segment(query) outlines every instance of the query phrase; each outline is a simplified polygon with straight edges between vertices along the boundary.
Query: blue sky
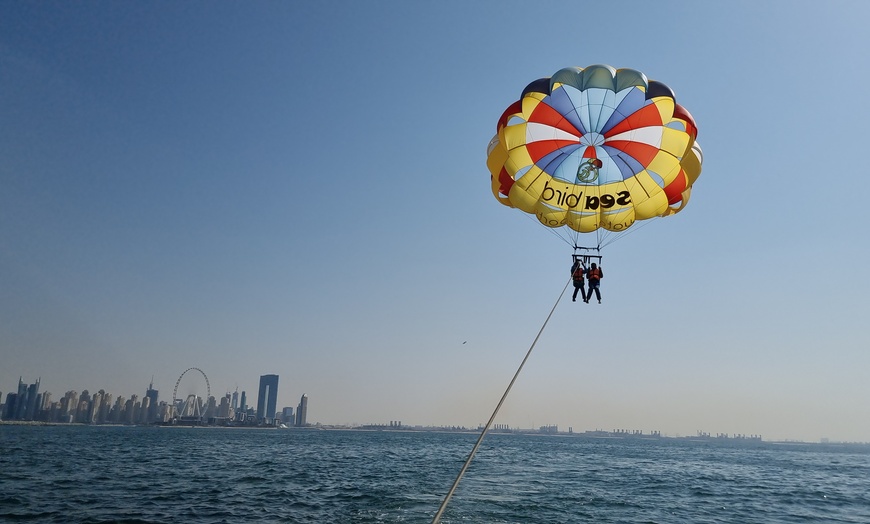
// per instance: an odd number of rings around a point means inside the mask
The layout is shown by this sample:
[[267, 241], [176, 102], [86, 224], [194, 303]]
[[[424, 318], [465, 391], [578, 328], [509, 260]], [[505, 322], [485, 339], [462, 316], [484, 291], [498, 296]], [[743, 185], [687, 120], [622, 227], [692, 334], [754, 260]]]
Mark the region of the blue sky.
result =
[[182, 371], [195, 366], [207, 372], [213, 395], [241, 389], [254, 398], [259, 374], [280, 374], [279, 406], [293, 406], [308, 393], [310, 419], [325, 423], [479, 424], [486, 421], [567, 280], [571, 249], [522, 213], [497, 204], [490, 192], [485, 150], [500, 115], [529, 82], [567, 67], [602, 63], [639, 70], [669, 85], [697, 121], [705, 166], [686, 211], [640, 228], [604, 251], [603, 305], [561, 302], [496, 422], [524, 427], [557, 424], [563, 429], [636, 429], [686, 435], [698, 431], [755, 434], [771, 439], [870, 441], [866, 265], [867, 179], [860, 169], [870, 105], [860, 91], [870, 80], [864, 57], [870, 45], [864, 25], [870, 10], [865, 2], [698, 2], [380, 2], [150, 2], [8, 2], [0, 4], [0, 392], [15, 391], [19, 375], [58, 396], [71, 389], [142, 395], [151, 378], [165, 401]]

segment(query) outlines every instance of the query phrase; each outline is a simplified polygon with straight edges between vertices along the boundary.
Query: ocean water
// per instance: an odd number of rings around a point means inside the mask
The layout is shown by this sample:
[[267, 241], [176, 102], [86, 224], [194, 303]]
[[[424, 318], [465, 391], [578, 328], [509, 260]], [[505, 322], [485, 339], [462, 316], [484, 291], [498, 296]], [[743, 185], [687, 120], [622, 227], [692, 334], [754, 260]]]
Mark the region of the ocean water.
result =
[[[61, 426], [6, 426], [0, 426], [0, 522], [103, 523], [430, 523], [478, 436], [459, 433]], [[661, 439], [597, 439], [574, 436], [487, 435], [440, 522], [452, 523], [870, 523], [870, 445], [785, 444]]]

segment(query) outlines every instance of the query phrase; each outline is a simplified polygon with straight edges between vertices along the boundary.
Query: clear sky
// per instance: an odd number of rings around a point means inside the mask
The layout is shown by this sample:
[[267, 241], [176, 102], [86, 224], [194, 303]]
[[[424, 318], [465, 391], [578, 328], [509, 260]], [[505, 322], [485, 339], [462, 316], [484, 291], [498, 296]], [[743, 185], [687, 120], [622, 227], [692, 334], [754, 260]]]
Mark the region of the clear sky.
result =
[[[768, 439], [870, 441], [867, 203], [870, 182], [863, 168], [870, 104], [861, 91], [870, 82], [867, 2], [754, 1], [707, 2], [453, 1], [431, 2], [0, 2], [0, 392], [15, 391], [20, 376], [59, 397], [68, 389], [143, 395], [150, 380], [167, 401], [181, 372], [193, 366], [206, 371], [213, 395], [244, 389], [254, 404], [259, 375], [280, 374], [279, 406], [296, 406], [302, 393], [309, 395], [309, 420], [324, 423], [484, 424], [567, 281], [572, 249], [521, 212], [499, 205], [491, 195], [485, 152], [499, 116], [529, 82], [569, 66], [607, 65], [635, 69], [669, 85], [697, 121], [705, 166], [687, 208], [677, 216], [655, 221], [604, 250], [603, 305], [562, 300], [495, 422], [524, 428], [557, 423], [561, 429], [636, 429], [691, 436], [697, 432], [759, 434]], [[193, 378], [178, 392], [199, 387]]]

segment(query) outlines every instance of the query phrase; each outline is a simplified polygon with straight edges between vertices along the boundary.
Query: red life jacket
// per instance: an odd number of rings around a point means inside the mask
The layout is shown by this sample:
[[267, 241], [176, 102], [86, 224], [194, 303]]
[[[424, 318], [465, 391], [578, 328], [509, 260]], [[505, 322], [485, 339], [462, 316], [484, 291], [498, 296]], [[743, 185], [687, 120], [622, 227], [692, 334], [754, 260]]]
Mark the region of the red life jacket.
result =
[[603, 277], [602, 276], [600, 268], [595, 267], [597, 268], [590, 269], [587, 273], [587, 278], [590, 280], [599, 280]]
[[578, 267], [573, 273], [572, 276], [573, 280], [582, 280], [583, 278], [584, 271], [582, 267]]

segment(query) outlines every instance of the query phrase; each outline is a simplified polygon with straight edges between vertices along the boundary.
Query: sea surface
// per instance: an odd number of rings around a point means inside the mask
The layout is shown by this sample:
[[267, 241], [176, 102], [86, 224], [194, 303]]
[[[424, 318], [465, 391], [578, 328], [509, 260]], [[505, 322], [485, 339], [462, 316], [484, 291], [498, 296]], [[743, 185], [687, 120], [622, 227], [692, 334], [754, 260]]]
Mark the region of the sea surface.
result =
[[[477, 434], [464, 433], [313, 430], [0, 425], [0, 522], [103, 523], [430, 523], [476, 441]], [[673, 439], [631, 439], [488, 434], [441, 519], [441, 523], [870, 523], [870, 446]]]

